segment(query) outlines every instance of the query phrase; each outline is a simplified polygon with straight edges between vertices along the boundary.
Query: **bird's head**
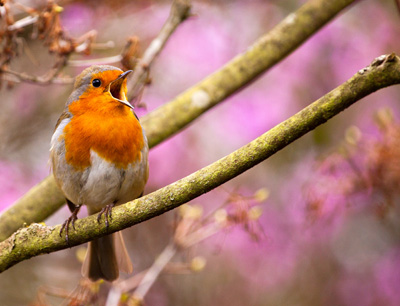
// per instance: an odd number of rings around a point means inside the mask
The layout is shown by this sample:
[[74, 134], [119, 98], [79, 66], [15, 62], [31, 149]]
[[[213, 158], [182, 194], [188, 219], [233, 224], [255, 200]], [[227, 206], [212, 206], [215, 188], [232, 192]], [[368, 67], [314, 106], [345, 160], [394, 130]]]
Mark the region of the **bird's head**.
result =
[[124, 72], [119, 68], [107, 65], [96, 65], [85, 69], [76, 79], [73, 92], [67, 102], [68, 105], [76, 101], [84, 101], [84, 103], [88, 108], [95, 107], [99, 109], [118, 104], [120, 106], [124, 105], [132, 109], [135, 108], [127, 101], [127, 93], [126, 78], [133, 70], [129, 70]]

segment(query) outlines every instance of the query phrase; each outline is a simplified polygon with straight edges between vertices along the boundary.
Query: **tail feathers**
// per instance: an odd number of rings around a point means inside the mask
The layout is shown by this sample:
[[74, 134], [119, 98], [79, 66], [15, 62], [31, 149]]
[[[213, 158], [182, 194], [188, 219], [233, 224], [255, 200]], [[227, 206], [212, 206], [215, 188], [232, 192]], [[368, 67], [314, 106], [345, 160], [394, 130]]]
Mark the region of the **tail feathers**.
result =
[[89, 242], [88, 249], [82, 268], [82, 275], [94, 281], [101, 279], [109, 281], [113, 281], [117, 279], [119, 275], [119, 270], [128, 273], [132, 273], [133, 267], [126, 249], [121, 232], [118, 232]]
[[124, 240], [121, 232], [116, 232], [118, 233], [113, 234], [114, 238], [115, 252], [119, 269], [121, 271], [129, 274], [133, 272], [133, 266], [126, 248]]

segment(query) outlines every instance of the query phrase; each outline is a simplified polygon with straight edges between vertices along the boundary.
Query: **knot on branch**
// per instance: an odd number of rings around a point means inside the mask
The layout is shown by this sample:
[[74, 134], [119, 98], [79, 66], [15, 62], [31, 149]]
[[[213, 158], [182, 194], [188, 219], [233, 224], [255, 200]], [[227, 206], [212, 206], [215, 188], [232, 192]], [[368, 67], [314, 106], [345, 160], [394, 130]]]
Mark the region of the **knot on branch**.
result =
[[371, 64], [372, 67], [376, 67], [386, 63], [389, 62], [394, 62], [397, 58], [396, 54], [394, 53], [392, 53], [388, 55], [382, 55], [374, 59]]
[[397, 61], [400, 61], [399, 57], [394, 53], [390, 53], [392, 54], [388, 54], [382, 55], [376, 58], [372, 61], [370, 65], [358, 71], [358, 73], [362, 75], [371, 70], [372, 69], [378, 68], [379, 66], [383, 66], [388, 63], [393, 63]]
[[191, 16], [191, 4], [189, 0], [175, 0], [171, 8], [171, 16], [175, 16], [179, 18], [182, 22], [183, 21], [189, 17]]

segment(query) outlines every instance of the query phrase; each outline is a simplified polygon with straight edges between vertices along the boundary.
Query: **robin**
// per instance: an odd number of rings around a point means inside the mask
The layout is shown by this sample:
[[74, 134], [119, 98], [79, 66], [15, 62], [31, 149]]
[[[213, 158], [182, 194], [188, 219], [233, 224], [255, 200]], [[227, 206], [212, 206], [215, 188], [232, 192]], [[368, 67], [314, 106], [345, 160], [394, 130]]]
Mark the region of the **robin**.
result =
[[[141, 196], [148, 178], [148, 146], [147, 139], [138, 119], [133, 111], [133, 107], [127, 100], [126, 78], [132, 70], [124, 72], [118, 68], [106, 65], [88, 67], [76, 79], [73, 91], [67, 101], [65, 108], [58, 121], [51, 142], [50, 156], [53, 174], [58, 185], [66, 197], [66, 201], [72, 214], [63, 224], [60, 235], [64, 229], [67, 243], [70, 223], [73, 227], [81, 206], [86, 204], [89, 214], [98, 213], [98, 222], [103, 214], [107, 228], [112, 216], [112, 207], [132, 200]], [[89, 242], [88, 249], [82, 268], [82, 275], [94, 281], [100, 279], [112, 281], [118, 278], [120, 270], [127, 273], [131, 273], [133, 269], [121, 233], [121, 231]]]

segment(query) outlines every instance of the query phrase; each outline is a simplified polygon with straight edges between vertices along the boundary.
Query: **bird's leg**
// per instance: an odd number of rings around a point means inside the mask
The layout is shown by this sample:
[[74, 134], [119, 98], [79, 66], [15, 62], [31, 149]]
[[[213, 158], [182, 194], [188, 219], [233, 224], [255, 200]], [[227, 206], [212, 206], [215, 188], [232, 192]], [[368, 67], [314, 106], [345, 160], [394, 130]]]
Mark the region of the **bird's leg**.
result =
[[115, 205], [115, 201], [114, 203], [108, 205], [103, 208], [99, 213], [97, 219], [98, 223], [100, 223], [101, 218], [102, 214], [104, 214], [106, 227], [108, 230], [109, 224], [109, 219], [111, 222], [112, 218], [112, 209]]
[[59, 233], [60, 235], [61, 236], [64, 229], [65, 229], [65, 234], [66, 242], [69, 243], [69, 225], [72, 224], [72, 226], [75, 230], [75, 222], [78, 218], [77, 217], [79, 211], [82, 205], [74, 205], [73, 211], [72, 208], [71, 201], [67, 200], [68, 205], [72, 212], [71, 216], [63, 223]]

